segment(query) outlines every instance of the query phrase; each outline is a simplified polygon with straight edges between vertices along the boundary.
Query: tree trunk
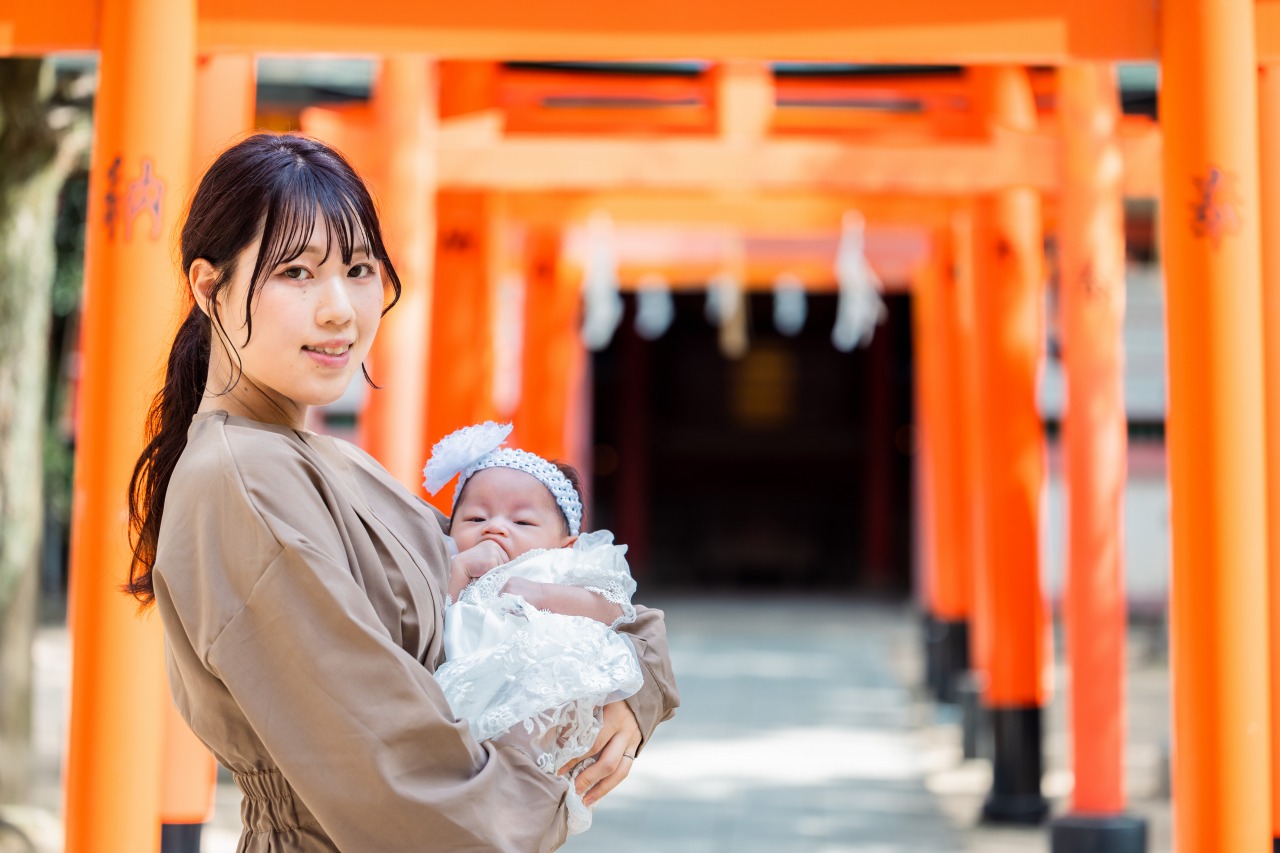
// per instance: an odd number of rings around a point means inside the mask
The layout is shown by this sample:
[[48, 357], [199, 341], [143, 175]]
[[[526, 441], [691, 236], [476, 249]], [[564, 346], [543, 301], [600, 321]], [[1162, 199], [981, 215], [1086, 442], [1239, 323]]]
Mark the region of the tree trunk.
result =
[[39, 59], [0, 59], [0, 434], [0, 686], [0, 803], [24, 802], [30, 789], [33, 650], [43, 512], [42, 491], [43, 434], [51, 292], [55, 266], [54, 234], [58, 195], [74, 158], [66, 156], [66, 134], [51, 127], [55, 95], [52, 68]]

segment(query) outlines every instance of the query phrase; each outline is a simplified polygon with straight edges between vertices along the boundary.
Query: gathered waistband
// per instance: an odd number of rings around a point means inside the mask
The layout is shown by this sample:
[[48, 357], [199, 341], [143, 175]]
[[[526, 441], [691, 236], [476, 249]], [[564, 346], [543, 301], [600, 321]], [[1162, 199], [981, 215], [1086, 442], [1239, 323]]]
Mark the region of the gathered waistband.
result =
[[296, 796], [293, 790], [280, 771], [273, 769], [233, 774], [235, 782], [243, 794], [241, 812], [244, 828], [250, 832], [281, 832], [307, 826], [317, 825], [317, 821]]

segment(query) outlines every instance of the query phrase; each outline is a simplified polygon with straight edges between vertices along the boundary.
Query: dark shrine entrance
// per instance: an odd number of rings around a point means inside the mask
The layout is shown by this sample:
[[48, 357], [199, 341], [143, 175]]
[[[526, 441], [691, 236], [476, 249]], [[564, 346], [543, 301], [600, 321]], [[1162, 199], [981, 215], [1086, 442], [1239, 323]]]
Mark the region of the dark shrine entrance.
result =
[[627, 296], [627, 312], [610, 346], [594, 356], [594, 465], [591, 527], [608, 527], [627, 545], [635, 577], [651, 588], [907, 593], [912, 577], [912, 485], [915, 442], [913, 425], [910, 298], [903, 294], [887, 294], [889, 316], [868, 347], [843, 354], [830, 343], [837, 297], [810, 293], [804, 329], [791, 338], [774, 329], [771, 294], [754, 294], [749, 301], [750, 348], [741, 359], [727, 359], [718, 348], [718, 332], [704, 318], [704, 292], [675, 295], [675, 319], [664, 335], [650, 342], [634, 331], [635, 298]]

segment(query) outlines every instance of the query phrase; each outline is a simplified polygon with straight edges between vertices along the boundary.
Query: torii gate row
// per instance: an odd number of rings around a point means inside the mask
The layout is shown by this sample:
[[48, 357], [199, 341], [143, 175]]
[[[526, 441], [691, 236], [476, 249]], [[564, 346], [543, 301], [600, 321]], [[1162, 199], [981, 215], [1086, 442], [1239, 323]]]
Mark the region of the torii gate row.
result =
[[[705, 192], [718, 186], [763, 191], [805, 190], [835, 194], [887, 194], [972, 196], [1010, 186], [1027, 186], [1054, 197], [1060, 189], [1061, 134], [1052, 112], [1041, 112], [1041, 126], [1023, 130], [983, 125], [980, 109], [969, 109], [972, 84], [944, 81], [953, 124], [964, 124], [966, 134], [929, 130], [906, 137], [897, 129], [903, 115], [871, 109], [862, 113], [862, 135], [855, 138], [822, 138], [823, 125], [808, 124], [804, 138], [796, 138], [794, 126], [777, 135], [778, 83], [763, 64], [737, 62], [716, 75], [709, 107], [698, 110], [717, 124], [714, 135], [607, 138], [572, 131], [574, 122], [599, 131], [604, 121], [560, 116], [553, 129], [534, 132], [504, 105], [491, 103], [440, 121], [434, 137], [435, 184], [439, 189], [545, 192], [640, 190]], [[1150, 118], [1126, 116], [1119, 134], [1126, 197], [1154, 197], [1159, 194], [1160, 142], [1158, 130]], [[307, 110], [305, 121], [315, 133], [348, 139], [356, 127], [372, 128], [376, 120], [369, 105]], [[639, 117], [609, 117], [619, 132], [638, 127]], [[878, 86], [880, 92], [898, 93], [903, 85], [891, 83]], [[912, 122], [933, 120], [929, 112], [906, 116]], [[842, 122], [825, 126], [828, 133], [841, 129]], [[638, 81], [628, 80], [624, 91], [632, 92]], [[916, 80], [917, 91], [928, 84]], [[957, 99], [967, 108], [955, 110]]]
[[[954, 395], [952, 411], [933, 410], [940, 423], [955, 423], [959, 418], [1001, 411], [999, 419], [988, 415], [972, 432], [987, 439], [986, 456], [999, 461], [981, 474], [994, 485], [989, 502], [996, 509], [976, 518], [967, 494], [973, 475], [943, 501], [935, 499], [931, 517], [936, 521], [949, 517], [952, 529], [986, 522], [990, 527], [935, 552], [955, 554], [935, 568], [937, 594], [930, 604], [963, 647], [962, 657], [967, 661], [969, 611], [978, 611], [974, 659], [989, 685], [984, 701], [991, 706], [997, 729], [996, 782], [986, 808], [989, 817], [1006, 820], [1039, 820], [1047, 809], [1040, 793], [1041, 710], [1048, 699], [1044, 684], [1048, 653], [1036, 565], [1039, 535], [1036, 502], [1043, 480], [1043, 450], [1034, 398], [1035, 363], [1039, 353], [1036, 331], [1039, 237], [1035, 224], [1039, 216], [1035, 192], [1015, 181], [1002, 189], [1015, 188], [978, 218], [986, 224], [980, 238], [991, 246], [1006, 242], [1018, 260], [1013, 266], [1001, 256], [985, 264], [990, 278], [1010, 277], [1011, 292], [1022, 294], [1010, 304], [988, 303], [981, 317], [1006, 317], [1007, 330], [989, 324], [982, 336], [971, 332], [966, 344], [986, 359], [973, 391], [987, 398], [976, 410]], [[1074, 721], [1076, 752], [1085, 771], [1077, 799], [1093, 816], [1108, 815], [1107, 828], [1141, 839], [1142, 825], [1123, 818], [1123, 584], [1115, 546], [1121, 539], [1121, 517], [1115, 504], [1124, 478], [1113, 452], [1103, 462], [1095, 489], [1075, 488], [1073, 518], [1090, 534], [1100, 531], [1104, 536], [1082, 535], [1073, 588], [1083, 592], [1073, 613], [1072, 637], [1089, 653], [1078, 659], [1091, 664], [1089, 680], [1080, 679], [1072, 703], [1085, 709]], [[1122, 279], [1123, 253], [1120, 225], [1121, 171], [1116, 168], [1120, 142], [1114, 80], [1109, 80], [1110, 112], [1104, 112], [1103, 146], [1082, 156], [1077, 145], [1067, 148], [1077, 172], [1100, 172], [1099, 207], [1072, 220], [1079, 232], [1068, 229], [1068, 242], [1100, 229], [1113, 238], [1101, 248], [1118, 257], [1088, 257], [1088, 265], [1100, 271], [1093, 274], [1094, 300], [1112, 306], [1108, 313], [1093, 312], [1092, 322], [1076, 330], [1072, 376], [1089, 371], [1077, 388], [1077, 401], [1086, 393], [1101, 401], [1108, 418], [1078, 432], [1071, 457], [1087, 467], [1095, 456], [1096, 435], [1105, 433], [1101, 447], [1122, 448], [1125, 423], [1119, 387], [1119, 361], [1112, 356], [1099, 369], [1090, 367], [1091, 337], [1110, 335], [1112, 353], [1118, 348], [1122, 301], [1105, 293]], [[558, 209], [562, 218], [552, 226], [573, 220], [573, 205], [585, 214], [594, 205], [609, 204], [643, 221], [688, 225], [692, 218], [724, 224], [784, 227], [785, 214], [771, 219], [759, 210], [773, 201], [769, 194], [739, 189], [736, 198], [717, 197], [718, 176], [705, 180], [703, 196], [684, 194], [687, 211], [662, 195], [645, 197], [637, 192], [625, 199], [562, 192], [550, 199], [540, 195], [526, 202], [529, 216], [547, 216], [546, 208]], [[388, 137], [374, 117], [386, 111], [379, 94], [370, 108], [308, 109], [302, 116], [303, 129], [333, 141], [371, 169], [384, 153], [382, 140]], [[485, 288], [461, 288], [456, 270], [436, 277], [450, 286], [432, 296], [437, 314], [433, 343], [449, 338], [456, 344], [441, 348], [442, 355], [492, 334], [483, 295]], [[750, 140], [769, 124], [767, 110], [774, 101], [758, 70], [740, 67], [736, 88], [716, 100], [732, 114], [719, 124], [723, 139], [717, 144], [732, 157], [734, 144]], [[1014, 100], [1009, 120], [1011, 133], [1026, 134], [1035, 128], [1036, 113], [1024, 73], [1021, 91], [1010, 96], [988, 75], [978, 73], [975, 93], [981, 101]], [[477, 408], [464, 397], [477, 386], [472, 382], [428, 404], [427, 422], [446, 417], [461, 402], [464, 413], [428, 432], [439, 432], [477, 418]], [[1074, 117], [1089, 126], [1091, 105], [1105, 102], [1106, 93], [1096, 82], [1070, 83], [1071, 75], [1065, 76], [1063, 90]], [[840, 199], [803, 200], [790, 229], [837, 220], [832, 208]], [[918, 224], [949, 225], [958, 205], [934, 200], [911, 208]], [[976, 539], [988, 540], [976, 590], [972, 589], [974, 570], [964, 571], [960, 553]], [[925, 361], [923, 385], [946, 385], [953, 377], [943, 377], [937, 366], [960, 362], [963, 354], [954, 352], [940, 361]], [[464, 119], [497, 130], [505, 119], [478, 99]], [[1011, 358], [985, 343], [1008, 334], [1025, 335], [1023, 344]], [[623, 168], [606, 177], [607, 186], [630, 186], [637, 170]], [[660, 235], [650, 235], [649, 255], [665, 267]], [[954, 188], [922, 179], [915, 185], [925, 194]], [[1066, 182], [1065, 158], [1054, 164], [1054, 187]], [[442, 193], [439, 208], [443, 233], [450, 204]], [[1055, 829], [1069, 836], [1072, 829], [1098, 832], [1098, 828], [1076, 824]], [[496, 186], [511, 189], [488, 170], [477, 170]], [[926, 316], [931, 323], [944, 322], [954, 309]], [[682, 243], [686, 256], [699, 253], [686, 234]], [[404, 430], [388, 429], [389, 441], [403, 442]], [[480, 318], [480, 328], [457, 322], [460, 316]], [[920, 341], [936, 336], [938, 330], [924, 325]], [[510, 211], [516, 195], [493, 203]], [[968, 191], [977, 195], [993, 187], [969, 185]], [[931, 289], [941, 286], [926, 276], [920, 286]], [[808, 180], [821, 186], [825, 178], [821, 170]], [[1012, 459], [1011, 448], [1021, 448], [1021, 464]], [[718, 261], [704, 261], [703, 279]], [[1066, 198], [1063, 203], [1080, 209], [1081, 201]], [[1073, 483], [1091, 485], [1089, 478], [1077, 476]], [[705, 239], [715, 253], [716, 234]], [[1017, 519], [1011, 528], [1022, 535], [1010, 536], [1010, 517]], [[441, 246], [441, 259], [449, 256], [448, 246]], [[895, 259], [901, 264], [904, 252], [900, 246]], [[827, 245], [826, 267], [834, 253]], [[394, 59], [385, 70], [394, 75]], [[389, 446], [380, 458], [394, 455]], [[572, 149], [578, 140], [566, 140]]]
[[[1162, 188], [1167, 266], [1170, 363], [1169, 447], [1174, 509], [1172, 626], [1175, 652], [1175, 836], [1180, 850], [1255, 850], [1275, 834], [1271, 815], [1267, 551], [1267, 487], [1263, 405], [1280, 405], [1280, 394], [1264, 394], [1260, 225], [1264, 216], [1258, 176], [1257, 56], [1270, 57], [1275, 3], [1170, 1], [1156, 18], [1148, 4], [993, 2], [964, 11], [915, 0], [863, 10], [820, 3], [735, 7], [731, 14], [707, 3], [676, 10], [669, 1], [626, 12], [574, 3], [547, 10], [501, 3], [466, 9], [424, 10], [408, 3], [371, 2], [350, 22], [334, 7], [156, 0], [83, 1], [54, 11], [17, 9], [0, 12], [0, 38], [10, 52], [99, 47], [103, 56], [91, 193], [83, 412], [93, 427], [81, 431], [72, 597], [75, 661], [67, 806], [69, 850], [155, 850], [160, 797], [160, 745], [135, 733], [160, 731], [163, 688], [155, 623], [140, 622], [115, 590], [128, 556], [118, 518], [137, 435], [171, 320], [170, 257], [161, 236], [171, 232], [191, 159], [192, 97], [196, 50], [256, 49], [427, 49], [444, 56], [720, 56], [963, 62], [1159, 58], [1163, 65], [1162, 122], [1166, 136]], [[988, 249], [975, 258], [975, 380], [970, 406], [1002, 414], [979, 455], [980, 526], [994, 569], [977, 572], [975, 602], [1016, 638], [1044, 629], [1026, 548], [1036, 529], [1025, 508], [1040, 474], [1032, 460], [1041, 437], [1025, 406], [1036, 322], [1026, 312], [1037, 300], [1039, 202], [1034, 189], [1012, 187], [983, 197], [973, 224]], [[430, 228], [429, 212], [385, 199], [390, 244], [403, 246], [407, 280], [423, 283], [394, 314], [417, 319], [419, 335], [410, 341], [390, 323], [378, 343], [406, 344], [405, 361], [421, 353], [431, 258], [403, 236]], [[1045, 670], [1046, 644], [1032, 640], [1016, 658], [991, 660], [991, 689], [1009, 711], [1038, 709], [1043, 694], [1018, 695]], [[404, 132], [381, 180], [418, 187], [434, 165], [418, 155], [431, 130], [431, 116], [407, 110], [385, 116]], [[991, 114], [1024, 131], [1028, 101], [1007, 69], [990, 83]], [[1112, 254], [1100, 248], [1069, 278], [1114, 301], [1119, 290]], [[123, 213], [127, 225], [146, 212], [158, 227], [115, 230], [118, 181], [155, 204]], [[999, 779], [993, 787], [1036, 808], [1038, 780]], [[1115, 181], [1117, 158], [1103, 145], [1094, 178]], [[411, 93], [424, 91], [412, 74], [396, 83]], [[1263, 129], [1270, 133], [1271, 96], [1263, 104]], [[1080, 245], [1105, 238], [1084, 227]], [[426, 99], [401, 95], [394, 102], [427, 104]]]

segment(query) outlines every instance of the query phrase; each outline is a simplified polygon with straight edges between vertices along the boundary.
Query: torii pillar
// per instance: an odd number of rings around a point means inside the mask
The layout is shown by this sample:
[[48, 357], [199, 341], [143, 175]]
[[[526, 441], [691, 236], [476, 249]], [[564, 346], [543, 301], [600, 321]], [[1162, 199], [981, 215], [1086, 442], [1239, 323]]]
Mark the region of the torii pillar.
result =
[[[981, 494], [980, 526], [985, 559], [977, 569], [976, 616], [988, 620], [990, 643], [982, 701], [990, 713], [994, 733], [993, 784], [983, 808], [984, 818], [995, 822], [1038, 823], [1048, 815], [1048, 803], [1041, 793], [1043, 712], [1048, 701], [1051, 658], [1047, 605], [1040, 584], [1040, 517], [1046, 465], [1043, 433], [1036, 397], [1037, 376], [1043, 347], [1043, 256], [1040, 200], [1036, 190], [1017, 186], [978, 200], [975, 207], [977, 342], [977, 394], [980, 410], [977, 487]], [[1036, 110], [1028, 76], [1022, 67], [979, 68], [975, 70], [976, 91], [991, 124], [1025, 132], [1035, 130]]]
[[1126, 596], [1123, 570], [1124, 502], [1127, 462], [1127, 422], [1123, 390], [1123, 324], [1125, 301], [1125, 264], [1121, 158], [1117, 134], [1120, 112], [1116, 74], [1111, 66], [1081, 63], [1058, 71], [1058, 110], [1064, 142], [1064, 165], [1058, 235], [1058, 287], [1066, 383], [1066, 408], [1062, 434], [1066, 460], [1068, 553], [1064, 607], [1067, 659], [1072, 674], [1069, 712], [1075, 784], [1070, 814], [1055, 821], [1051, 833], [1053, 853], [1105, 850], [1109, 853], [1143, 853], [1146, 849], [1146, 821], [1124, 814]]
[[1253, 0], [1167, 0], [1161, 13], [1162, 69], [1160, 112], [1164, 134], [1163, 231], [1169, 378], [1167, 426], [1172, 534], [1171, 621], [1173, 724], [1174, 845], [1182, 853], [1263, 850], [1274, 844], [1271, 815], [1269, 656], [1261, 266], [1260, 257], [1256, 39]]
[[990, 755], [989, 722], [980, 698], [990, 670], [991, 621], [983, 617], [983, 599], [978, 595], [985, 557], [981, 517], [983, 495], [977, 487], [979, 472], [979, 437], [983, 412], [978, 396], [977, 320], [974, 223], [975, 216], [971, 206], [954, 212], [950, 229], [952, 251], [950, 272], [953, 283], [953, 310], [948, 316], [949, 367], [953, 385], [951, 403], [958, 449], [956, 477], [959, 494], [955, 496], [961, 516], [956, 527], [956, 546], [962, 553], [956, 560], [967, 560], [968, 613], [964, 628], [968, 645], [967, 652], [954, 652], [967, 663], [967, 672], [961, 672], [956, 691], [962, 714], [962, 743], [964, 759]]
[[918, 419], [920, 425], [921, 457], [926, 468], [923, 478], [924, 551], [927, 599], [931, 685], [939, 702], [957, 703], [960, 681], [970, 668], [968, 621], [973, 597], [971, 484], [965, 477], [965, 458], [962, 365], [958, 358], [960, 309], [952, 230], [943, 228], [933, 235], [933, 255], [917, 274], [913, 290], [914, 337], [916, 346]]
[[377, 159], [371, 177], [381, 204], [385, 243], [402, 285], [399, 302], [384, 316], [366, 368], [379, 388], [371, 388], [360, 418], [360, 442], [397, 480], [416, 493], [421, 492], [422, 470], [429, 447], [425, 433], [425, 403], [428, 386], [435, 221], [435, 133], [437, 126], [435, 63], [424, 55], [401, 54], [384, 57], [376, 86], [372, 113], [373, 131], [366, 153]]
[[[1280, 64], [1263, 64], [1259, 74], [1260, 202], [1262, 240], [1263, 331], [1265, 375], [1267, 526], [1272, 533], [1268, 538], [1268, 574], [1270, 582], [1270, 648], [1275, 649], [1280, 641]], [[1271, 827], [1274, 850], [1280, 851], [1280, 653], [1273, 653], [1270, 660], [1271, 710]]]
[[101, 60], [90, 183], [86, 260], [82, 398], [74, 493], [69, 604], [72, 657], [71, 707], [66, 775], [66, 850], [70, 853], [155, 853], [160, 846], [162, 738], [166, 693], [160, 620], [139, 616], [137, 603], [120, 592], [132, 557], [126, 530], [126, 495], [132, 469], [140, 453], [146, 413], [160, 382], [179, 303], [180, 284], [174, 274], [170, 242], [186, 198], [190, 172], [195, 65], [196, 3], [192, 0], [105, 0], [101, 5]]
[[587, 352], [579, 334], [581, 296], [577, 282], [565, 274], [560, 260], [561, 232], [558, 228], [530, 228], [525, 241], [525, 276], [527, 287], [521, 398], [515, 417], [515, 437], [520, 447], [574, 465], [584, 477], [588, 475], [587, 439], [584, 428], [588, 417], [585, 407], [587, 372]]
[[[458, 428], [497, 416], [492, 403], [494, 361], [492, 276], [494, 265], [494, 228], [496, 204], [490, 193], [450, 190], [437, 195], [436, 258], [434, 273], [429, 369], [425, 407], [425, 441], [428, 454], [432, 444]], [[444, 118], [492, 108], [496, 100], [497, 66], [492, 62], [446, 61], [440, 64], [439, 117]], [[447, 487], [430, 500], [446, 514], [451, 508], [453, 490]]]

